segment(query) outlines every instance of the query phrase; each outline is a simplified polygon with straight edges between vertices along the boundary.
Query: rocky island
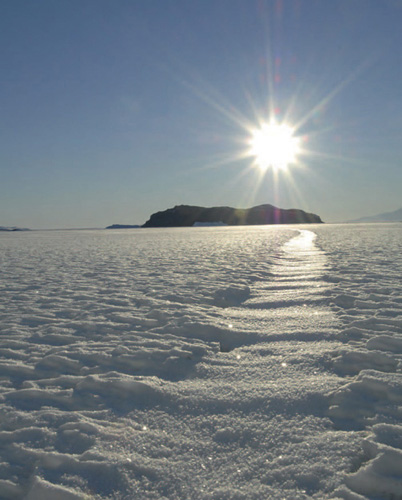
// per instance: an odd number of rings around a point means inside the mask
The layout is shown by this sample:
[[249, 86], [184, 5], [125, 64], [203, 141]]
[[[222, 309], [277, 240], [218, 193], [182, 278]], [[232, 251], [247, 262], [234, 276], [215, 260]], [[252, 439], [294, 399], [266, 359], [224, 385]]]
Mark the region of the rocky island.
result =
[[29, 231], [29, 229], [27, 228], [12, 227], [0, 226], [0, 231], [11, 232], [25, 231]]
[[106, 227], [106, 229], [128, 229], [139, 228], [142, 226], [138, 225], [134, 225], [118, 224], [113, 224], [111, 225]]
[[176, 206], [172, 208], [152, 214], [150, 218], [142, 227], [182, 227], [198, 225], [216, 224], [227, 225], [248, 225], [281, 224], [316, 223], [322, 223], [321, 218], [317, 215], [298, 209], [281, 209], [269, 204], [265, 204], [246, 209], [242, 209], [229, 207], [214, 207], [208, 208], [195, 206], [183, 205]]

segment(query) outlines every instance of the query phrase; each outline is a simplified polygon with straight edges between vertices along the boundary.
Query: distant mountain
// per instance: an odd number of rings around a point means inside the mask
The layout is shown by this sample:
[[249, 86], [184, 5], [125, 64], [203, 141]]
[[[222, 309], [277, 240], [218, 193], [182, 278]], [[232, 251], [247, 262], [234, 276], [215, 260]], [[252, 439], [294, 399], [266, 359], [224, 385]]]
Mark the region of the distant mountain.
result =
[[114, 225], [107, 226], [106, 229], [124, 229], [139, 228], [142, 226], [138, 225], [128, 225], [116, 224], [112, 224]]
[[252, 225], [275, 224], [316, 223], [322, 223], [321, 219], [318, 215], [307, 213], [302, 210], [296, 209], [282, 209], [266, 204], [246, 209], [239, 209], [228, 207], [214, 207], [208, 208], [195, 206], [181, 205], [160, 212], [154, 213], [146, 223], [141, 227], [185, 227], [203, 224], [214, 224], [218, 223], [228, 225]]
[[355, 220], [349, 222], [402, 222], [402, 208], [399, 209], [393, 212], [388, 212], [372, 216], [365, 217]]

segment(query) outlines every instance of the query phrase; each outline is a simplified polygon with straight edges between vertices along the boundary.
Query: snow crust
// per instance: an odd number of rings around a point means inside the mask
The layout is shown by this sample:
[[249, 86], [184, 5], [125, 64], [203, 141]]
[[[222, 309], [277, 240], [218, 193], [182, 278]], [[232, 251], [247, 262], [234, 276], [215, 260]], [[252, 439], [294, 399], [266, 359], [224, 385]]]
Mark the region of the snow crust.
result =
[[401, 224], [367, 225], [209, 227], [128, 231], [71, 231], [0, 234], [0, 499], [7, 499], [209, 499], [394, 499], [402, 499], [402, 228]]

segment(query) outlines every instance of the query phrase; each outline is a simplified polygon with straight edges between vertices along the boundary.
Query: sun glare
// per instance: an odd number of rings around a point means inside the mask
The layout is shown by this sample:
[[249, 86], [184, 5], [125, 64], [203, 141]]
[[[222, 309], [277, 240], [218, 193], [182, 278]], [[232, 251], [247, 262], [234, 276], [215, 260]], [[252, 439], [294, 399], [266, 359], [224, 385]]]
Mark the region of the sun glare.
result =
[[249, 142], [250, 145], [249, 154], [255, 157], [255, 164], [263, 171], [271, 167], [274, 171], [287, 169], [289, 165], [294, 164], [300, 151], [300, 138], [294, 135], [294, 129], [286, 124], [279, 124], [272, 122], [263, 124], [257, 129], [251, 131], [251, 138]]

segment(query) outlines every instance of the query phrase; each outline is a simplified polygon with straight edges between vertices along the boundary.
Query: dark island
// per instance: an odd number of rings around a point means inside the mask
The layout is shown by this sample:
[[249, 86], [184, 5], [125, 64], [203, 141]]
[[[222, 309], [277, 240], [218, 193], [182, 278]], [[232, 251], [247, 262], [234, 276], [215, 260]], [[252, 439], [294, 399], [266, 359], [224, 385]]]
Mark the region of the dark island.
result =
[[107, 226], [106, 229], [126, 229], [139, 228], [142, 226], [138, 225], [132, 225], [116, 224], [112, 224], [114, 225]]
[[11, 227], [0, 226], [0, 231], [11, 232], [29, 231], [31, 230], [27, 228]]
[[159, 212], [152, 214], [150, 218], [142, 227], [182, 227], [207, 224], [242, 225], [286, 224], [311, 223], [322, 223], [321, 218], [317, 215], [297, 209], [281, 209], [268, 204], [266, 204], [246, 209], [240, 209], [228, 207], [216, 207], [208, 208], [195, 206], [181, 205]]

